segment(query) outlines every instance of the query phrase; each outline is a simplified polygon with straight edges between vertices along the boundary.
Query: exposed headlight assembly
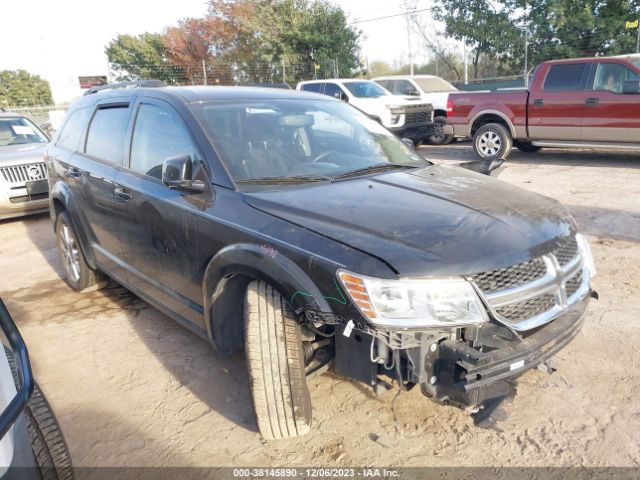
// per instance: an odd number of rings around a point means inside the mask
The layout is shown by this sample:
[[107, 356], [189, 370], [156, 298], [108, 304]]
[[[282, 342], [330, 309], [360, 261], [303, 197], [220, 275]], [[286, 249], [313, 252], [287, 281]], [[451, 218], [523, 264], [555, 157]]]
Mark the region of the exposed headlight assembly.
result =
[[486, 310], [471, 284], [462, 278], [418, 278], [380, 279], [340, 270], [337, 275], [350, 298], [367, 320], [376, 326], [392, 328], [426, 328], [453, 327], [477, 324], [488, 321]]

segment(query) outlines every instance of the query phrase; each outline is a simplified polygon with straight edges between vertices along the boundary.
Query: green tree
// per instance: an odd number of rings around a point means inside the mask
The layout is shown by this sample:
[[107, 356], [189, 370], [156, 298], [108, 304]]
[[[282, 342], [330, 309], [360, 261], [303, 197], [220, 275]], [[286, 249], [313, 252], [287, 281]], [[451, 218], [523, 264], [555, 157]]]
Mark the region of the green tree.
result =
[[437, 0], [433, 13], [434, 19], [444, 22], [446, 34], [456, 40], [465, 41], [470, 50], [473, 69], [472, 75], [476, 78], [480, 75], [481, 57], [488, 57], [494, 59], [497, 71], [510, 74], [512, 70], [521, 71], [523, 54], [524, 38], [524, 30], [517, 27], [511, 10], [504, 2], [489, 0]]
[[171, 83], [175, 83], [176, 79], [182, 76], [182, 70], [167, 62], [167, 50], [163, 42], [163, 35], [154, 33], [144, 33], [136, 36], [120, 34], [106, 46], [105, 50], [111, 69], [115, 72], [117, 81], [128, 81], [142, 79], [159, 79]]
[[533, 64], [552, 59], [622, 54], [635, 52], [637, 30], [625, 30], [625, 21], [638, 19], [640, 2], [635, 0], [514, 0], [509, 3], [512, 8], [522, 12], [520, 21], [528, 25], [531, 40], [529, 54]]
[[53, 105], [51, 90], [49, 82], [37, 75], [33, 75], [24, 70], [4, 70], [0, 72], [0, 106], [7, 107]]

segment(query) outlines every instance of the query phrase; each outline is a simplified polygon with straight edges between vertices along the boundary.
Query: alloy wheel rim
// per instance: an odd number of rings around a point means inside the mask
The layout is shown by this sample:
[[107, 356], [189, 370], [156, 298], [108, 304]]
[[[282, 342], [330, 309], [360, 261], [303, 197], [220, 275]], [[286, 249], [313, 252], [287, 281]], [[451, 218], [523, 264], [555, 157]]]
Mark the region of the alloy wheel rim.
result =
[[478, 146], [481, 153], [485, 156], [493, 156], [497, 154], [501, 148], [501, 141], [500, 137], [494, 131], [489, 131], [482, 134], [479, 139]]
[[69, 279], [75, 283], [79, 282], [80, 276], [80, 253], [74, 236], [68, 224], [66, 223], [62, 223], [59, 238], [59, 244], [63, 259], [63, 266]]

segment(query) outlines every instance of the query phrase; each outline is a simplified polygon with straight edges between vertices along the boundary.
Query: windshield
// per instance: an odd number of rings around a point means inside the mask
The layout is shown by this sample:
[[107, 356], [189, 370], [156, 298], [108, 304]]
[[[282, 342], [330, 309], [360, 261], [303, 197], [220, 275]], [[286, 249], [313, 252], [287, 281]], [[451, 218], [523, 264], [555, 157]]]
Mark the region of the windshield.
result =
[[432, 77], [430, 78], [416, 78], [412, 79], [427, 93], [436, 92], [447, 92], [456, 91], [457, 89], [452, 85], [448, 82], [438, 77]]
[[317, 99], [310, 100], [303, 97], [295, 100], [273, 99], [191, 104], [191, 108], [199, 119], [234, 180], [243, 183], [261, 179], [286, 179], [290, 182], [317, 181], [328, 180], [357, 171], [372, 173], [374, 168], [388, 169], [426, 166], [431, 165], [378, 123], [347, 104], [337, 101]]
[[29, 119], [22, 117], [0, 117], [0, 146], [37, 143], [44, 143], [49, 142], [47, 138]]
[[631, 63], [637, 67], [640, 68], [640, 58], [635, 59], [631, 60]]
[[374, 98], [386, 95], [389, 93], [386, 90], [374, 82], [370, 81], [360, 81], [358, 82], [344, 82], [344, 86], [355, 96], [361, 98], [368, 98], [372, 97]]

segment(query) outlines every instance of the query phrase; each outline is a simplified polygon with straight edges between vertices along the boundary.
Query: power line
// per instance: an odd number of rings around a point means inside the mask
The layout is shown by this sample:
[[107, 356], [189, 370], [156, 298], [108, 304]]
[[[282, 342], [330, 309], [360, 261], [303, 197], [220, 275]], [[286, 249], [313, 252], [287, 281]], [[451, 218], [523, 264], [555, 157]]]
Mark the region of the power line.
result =
[[386, 19], [396, 17], [410, 15], [417, 13], [433, 10], [435, 7], [428, 7], [430, 8], [425, 8], [391, 15], [356, 21], [349, 23], [351, 25], [369, 22]]

